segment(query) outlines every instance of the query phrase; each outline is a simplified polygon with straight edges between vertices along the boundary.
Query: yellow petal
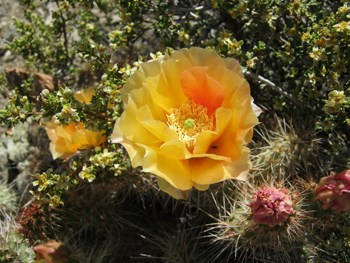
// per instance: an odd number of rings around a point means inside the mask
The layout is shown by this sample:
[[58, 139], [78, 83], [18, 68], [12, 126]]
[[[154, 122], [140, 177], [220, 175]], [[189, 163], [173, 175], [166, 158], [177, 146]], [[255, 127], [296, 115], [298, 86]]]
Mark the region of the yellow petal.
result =
[[228, 129], [215, 141], [213, 143], [209, 150], [208, 148], [208, 153], [215, 155], [222, 156], [230, 157], [232, 159], [230, 160], [235, 160], [240, 157], [242, 150], [243, 140], [239, 140], [239, 138], [237, 138], [237, 134], [233, 131], [229, 129]]
[[123, 142], [123, 133], [120, 128], [120, 117], [116, 122], [112, 133], [111, 136], [111, 142], [114, 143], [119, 143]]
[[208, 189], [209, 187], [209, 185], [202, 185], [194, 183], [194, 187], [198, 190], [200, 191], [204, 191]]
[[87, 140], [86, 134], [85, 134], [82, 132], [76, 132], [70, 136], [70, 138], [69, 143], [73, 145], [87, 146], [89, 144]]
[[[196, 47], [193, 47], [189, 49], [183, 49], [179, 51], [175, 51], [172, 55], [171, 58], [176, 60], [180, 62], [182, 65], [182, 69], [185, 70], [194, 66], [208, 66], [209, 68], [226, 67], [222, 58], [214, 51], [206, 49], [204, 49]], [[186, 67], [184, 66], [187, 65]]]
[[219, 182], [225, 179], [225, 172], [223, 164], [223, 161], [218, 161], [208, 158], [194, 158], [189, 160], [190, 165], [192, 174], [192, 181], [199, 185], [207, 185]]
[[139, 146], [136, 144], [131, 143], [127, 142], [123, 142], [122, 144], [128, 153], [132, 166], [135, 168], [143, 165], [143, 160], [145, 153], [144, 147], [140, 146]]
[[225, 88], [225, 98], [222, 104], [222, 107], [229, 108], [230, 108], [234, 107], [237, 103], [240, 104], [241, 102], [251, 98], [250, 95], [250, 89], [249, 85], [244, 78], [243, 78], [238, 74], [235, 72], [231, 72], [225, 69], [222, 71], [227, 71], [222, 76], [220, 80], [222, 84]]
[[240, 159], [232, 162], [214, 161], [216, 160], [201, 158], [191, 160], [191, 169], [193, 172], [192, 179], [196, 184], [203, 185], [207, 185], [223, 181], [223, 180], [232, 179], [246, 180], [246, 177], [250, 168], [249, 155], [249, 151], [246, 147], [243, 154], [242, 154]]
[[151, 145], [160, 144], [161, 140], [148, 131], [144, 126], [140, 123], [138, 115], [143, 113], [136, 107], [134, 101], [130, 99], [123, 113], [118, 122], [119, 130], [123, 131], [123, 137], [130, 141], [138, 142], [142, 144]]
[[189, 198], [190, 190], [187, 190], [183, 191], [176, 188], [170, 184], [165, 180], [160, 177], [157, 177], [158, 184], [160, 189], [163, 191], [176, 199], [181, 199], [186, 200]]
[[156, 104], [166, 112], [169, 112], [171, 108], [176, 108], [189, 99], [184, 95], [180, 83], [180, 74], [182, 70], [178, 66], [176, 61], [172, 60], [167, 61], [163, 62], [161, 70], [159, 76], [149, 77], [144, 81], [144, 87], [148, 89], [151, 95], [152, 99], [152, 103]]
[[77, 145], [75, 145], [65, 142], [67, 141], [63, 138], [59, 138], [56, 142], [52, 143], [54, 147], [50, 147], [50, 149], [54, 148], [54, 152], [52, 152], [53, 156], [56, 151], [56, 156], [58, 156], [57, 153], [59, 153], [59, 157], [57, 158], [66, 158], [71, 155], [75, 153], [78, 149], [77, 150]]
[[128, 79], [123, 87], [122, 92], [122, 98], [125, 104], [128, 102], [129, 95], [130, 91], [135, 90], [136, 90], [143, 87], [143, 84], [146, 78], [150, 76], [157, 76], [159, 73], [161, 69], [160, 64], [161, 66], [161, 62], [157, 60], [154, 61], [141, 64], [139, 69], [131, 76]]
[[149, 147], [145, 147], [146, 152], [144, 156], [143, 166], [143, 170], [146, 172], [152, 173], [162, 178], [168, 182], [173, 186], [181, 190], [187, 190], [191, 189], [193, 185], [191, 179], [190, 175], [190, 171], [186, 160], [177, 160], [158, 153], [153, 149]]
[[169, 128], [167, 124], [163, 121], [157, 120], [152, 116], [152, 113], [148, 106], [149, 105], [143, 105], [138, 111], [137, 119], [142, 126], [149, 132], [163, 142], [170, 140], [177, 139], [178, 137], [174, 131]]
[[216, 136], [216, 133], [213, 131], [203, 131], [197, 136], [195, 146], [193, 152], [193, 156], [196, 156], [207, 153], [208, 149]]
[[143, 107], [141, 106], [147, 105], [150, 109], [154, 118], [158, 120], [166, 120], [165, 114], [164, 110], [155, 103], [154, 98], [152, 98], [150, 91], [147, 87], [140, 87], [140, 88], [132, 90], [129, 93], [129, 100], [132, 100], [134, 105], [138, 108]]
[[232, 120], [232, 110], [223, 108], [219, 108], [216, 112], [215, 116], [216, 122], [216, 126], [215, 131], [205, 131], [200, 133], [196, 139], [196, 143], [195, 147], [193, 151], [194, 155], [207, 153], [207, 152], [211, 150], [208, 148], [212, 147], [214, 149], [216, 146], [212, 143], [219, 138], [222, 134], [226, 128]]
[[53, 159], [55, 159], [60, 158], [63, 154], [63, 153], [56, 150], [56, 144], [55, 144], [51, 142], [49, 146], [51, 154], [52, 154]]
[[246, 180], [247, 175], [250, 168], [250, 164], [249, 157], [250, 150], [248, 148], [244, 147], [243, 148], [242, 153], [240, 158], [239, 159], [232, 162], [225, 163], [224, 167], [225, 171], [225, 179], [231, 179]]
[[92, 87], [91, 87], [77, 91], [74, 95], [74, 98], [80, 102], [87, 104], [91, 104], [90, 103], [95, 92], [94, 88]]
[[207, 74], [207, 67], [202, 67], [196, 66], [182, 72], [180, 76], [181, 84], [184, 93], [188, 99], [199, 105], [203, 106], [207, 109], [208, 115], [212, 115], [221, 105], [224, 98], [224, 88], [219, 82], [212, 78]]
[[244, 75], [242, 71], [241, 72], [241, 67], [239, 63], [236, 59], [230, 58], [225, 58], [224, 61], [226, 68], [233, 72], [237, 73], [239, 75], [243, 78], [244, 78]]
[[242, 139], [245, 137], [249, 129], [253, 128], [254, 126], [258, 124], [258, 120], [256, 115], [255, 114], [252, 109], [250, 100], [248, 100], [237, 106], [233, 109], [233, 115], [236, 116], [235, 120], [232, 124], [232, 130], [236, 130], [242, 133], [237, 133], [238, 135], [240, 134]]
[[170, 158], [172, 158], [182, 160], [189, 156], [190, 156], [190, 154], [187, 149], [184, 142], [183, 142], [178, 139], [175, 139], [168, 141], [161, 145], [159, 151], [160, 149], [160, 153]]
[[180, 75], [183, 70], [179, 64], [179, 61], [177, 61], [173, 59], [165, 61], [162, 64], [162, 69], [161, 73], [160, 78], [163, 81], [159, 84], [165, 84], [158, 87], [157, 90], [159, 94], [165, 97], [170, 96], [173, 100], [177, 102], [177, 105], [181, 105], [183, 103], [187, 101], [187, 97], [185, 96], [181, 87], [180, 79]]

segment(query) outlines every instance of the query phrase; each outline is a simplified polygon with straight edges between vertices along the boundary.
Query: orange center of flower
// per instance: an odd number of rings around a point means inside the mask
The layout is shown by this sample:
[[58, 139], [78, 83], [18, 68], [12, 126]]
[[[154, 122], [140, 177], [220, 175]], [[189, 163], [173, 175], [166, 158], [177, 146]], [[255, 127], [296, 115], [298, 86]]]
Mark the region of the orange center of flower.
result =
[[196, 66], [188, 70], [182, 72], [180, 78], [180, 82], [183, 89], [184, 93], [188, 99], [193, 101], [198, 104], [206, 108], [209, 115], [212, 115], [221, 105], [224, 99], [224, 89], [222, 85], [216, 80], [208, 75], [207, 71], [207, 67]]
[[209, 116], [207, 108], [203, 106], [192, 101], [190, 101], [183, 104], [178, 108], [172, 108], [167, 116], [167, 123], [170, 128], [176, 132], [180, 139], [185, 142], [189, 150], [193, 150], [196, 141], [196, 137], [198, 136], [200, 132], [208, 130], [213, 130], [214, 126], [214, 120], [213, 116]]

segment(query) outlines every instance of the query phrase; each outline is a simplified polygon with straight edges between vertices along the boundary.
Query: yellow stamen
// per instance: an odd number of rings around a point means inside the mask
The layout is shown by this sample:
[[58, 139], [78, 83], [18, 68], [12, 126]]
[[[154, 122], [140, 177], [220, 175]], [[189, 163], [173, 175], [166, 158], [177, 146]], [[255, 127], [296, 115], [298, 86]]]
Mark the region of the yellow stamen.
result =
[[167, 116], [168, 121], [167, 123], [170, 128], [176, 132], [180, 139], [185, 142], [189, 150], [193, 150], [196, 141], [196, 137], [203, 131], [209, 130], [213, 130], [214, 126], [214, 121], [213, 116], [208, 116], [207, 108], [203, 106], [190, 101], [181, 105], [179, 108], [172, 108]]

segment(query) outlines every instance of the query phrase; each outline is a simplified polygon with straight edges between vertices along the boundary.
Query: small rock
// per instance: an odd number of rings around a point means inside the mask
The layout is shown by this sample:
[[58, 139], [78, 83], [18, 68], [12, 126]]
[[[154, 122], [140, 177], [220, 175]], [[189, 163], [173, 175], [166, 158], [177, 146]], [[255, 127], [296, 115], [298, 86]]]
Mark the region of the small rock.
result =
[[15, 56], [9, 51], [11, 50], [6, 50], [4, 56], [3, 54], [3, 58], [4, 62], [10, 62], [14, 60], [15, 58]]

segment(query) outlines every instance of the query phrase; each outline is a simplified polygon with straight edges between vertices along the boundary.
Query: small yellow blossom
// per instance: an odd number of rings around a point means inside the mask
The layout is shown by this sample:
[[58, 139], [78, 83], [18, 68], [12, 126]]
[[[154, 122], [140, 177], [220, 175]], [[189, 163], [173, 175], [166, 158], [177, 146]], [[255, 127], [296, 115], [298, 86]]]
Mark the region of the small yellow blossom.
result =
[[311, 36], [309, 32], [304, 32], [301, 36], [301, 40], [304, 42], [308, 40], [310, 37]]
[[338, 12], [336, 13], [343, 14], [347, 14], [345, 13], [349, 12], [350, 8], [345, 4], [344, 5], [338, 8]]
[[324, 48], [313, 47], [312, 52], [309, 53], [309, 55], [312, 59], [316, 61], [320, 60], [324, 60], [325, 59], [325, 55], [324, 51], [325, 52]]
[[345, 32], [346, 30], [350, 30], [350, 22], [343, 21], [333, 26], [336, 30], [338, 32]]
[[64, 204], [62, 200], [57, 196], [55, 195], [49, 198], [49, 206], [52, 207], [57, 207]]
[[48, 177], [46, 173], [42, 173], [44, 174], [37, 175], [34, 177], [38, 180], [33, 181], [33, 186], [38, 186], [38, 190], [40, 191], [44, 190], [48, 186], [50, 182], [49, 183]]
[[112, 165], [114, 160], [113, 158], [115, 157], [116, 153], [114, 152], [110, 152], [106, 149], [103, 149], [105, 150], [101, 153], [93, 156], [89, 158], [89, 161], [95, 165], [100, 167], [105, 168]]
[[328, 95], [328, 99], [326, 102], [326, 103], [322, 109], [326, 114], [333, 114], [341, 111], [344, 104], [348, 103], [348, 100], [345, 94], [344, 95], [344, 91], [332, 90]]
[[257, 64], [258, 58], [256, 57], [254, 57], [248, 60], [247, 61], [247, 67], [250, 68], [255, 68], [256, 66], [256, 62]]
[[96, 177], [92, 170], [93, 168], [92, 166], [88, 166], [84, 164], [82, 171], [79, 173], [79, 177], [82, 179], [87, 180], [89, 182], [93, 182]]

